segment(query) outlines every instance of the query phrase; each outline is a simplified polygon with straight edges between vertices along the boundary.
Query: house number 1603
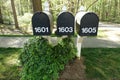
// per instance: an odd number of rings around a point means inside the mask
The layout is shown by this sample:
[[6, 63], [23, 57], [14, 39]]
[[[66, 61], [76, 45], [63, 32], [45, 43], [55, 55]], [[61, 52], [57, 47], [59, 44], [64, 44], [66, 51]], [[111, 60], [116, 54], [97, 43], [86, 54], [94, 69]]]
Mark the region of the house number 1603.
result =
[[66, 32], [71, 32], [69, 33], [73, 32], [73, 27], [60, 27], [58, 28], [59, 32], [65, 33], [64, 32], [65, 32], [68, 33]]

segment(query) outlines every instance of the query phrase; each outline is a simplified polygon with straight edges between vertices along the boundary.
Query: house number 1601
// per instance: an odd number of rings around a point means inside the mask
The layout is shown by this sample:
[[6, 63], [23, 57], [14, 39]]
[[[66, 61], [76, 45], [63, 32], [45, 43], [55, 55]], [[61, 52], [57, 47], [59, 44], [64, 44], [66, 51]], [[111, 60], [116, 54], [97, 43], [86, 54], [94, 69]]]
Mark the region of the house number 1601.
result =
[[43, 32], [41, 33], [49, 32], [48, 29], [48, 27], [36, 27], [35, 30], [35, 32], [39, 33]]

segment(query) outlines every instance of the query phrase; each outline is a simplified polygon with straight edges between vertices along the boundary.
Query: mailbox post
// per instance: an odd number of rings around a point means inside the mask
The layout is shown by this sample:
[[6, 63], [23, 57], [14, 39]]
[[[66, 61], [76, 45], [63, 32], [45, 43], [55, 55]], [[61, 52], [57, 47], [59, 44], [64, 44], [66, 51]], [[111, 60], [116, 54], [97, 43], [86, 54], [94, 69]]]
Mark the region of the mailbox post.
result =
[[[57, 19], [57, 27], [56, 34], [61, 36], [64, 35], [74, 35], [75, 29], [78, 35], [76, 39], [76, 45], [78, 52], [77, 57], [80, 58], [81, 51], [81, 47], [82, 41], [84, 36], [97, 36], [98, 29], [99, 19], [97, 15], [95, 13], [91, 12], [85, 12], [82, 7], [82, 11], [77, 13], [75, 18], [74, 15], [72, 13], [68, 12], [67, 11], [65, 6], [64, 6], [61, 13], [59, 15]], [[49, 11], [49, 5], [46, 1], [45, 7], [45, 11], [41, 12], [37, 12], [33, 15], [32, 20], [33, 34], [36, 35], [40, 36], [41, 35], [50, 35], [52, 32], [53, 23], [52, 22], [52, 16]], [[48, 36], [49, 41], [53, 42], [53, 40]], [[75, 24], [76, 26], [74, 29]]]
[[84, 36], [97, 36], [98, 28], [99, 20], [98, 16], [94, 13], [93, 12], [89, 12], [81, 11], [83, 12], [78, 12], [76, 15], [75, 20], [76, 26], [76, 30], [78, 34], [77, 40], [77, 44], [76, 44], [78, 52], [77, 56], [80, 58], [81, 50], [81, 46], [83, 39]]

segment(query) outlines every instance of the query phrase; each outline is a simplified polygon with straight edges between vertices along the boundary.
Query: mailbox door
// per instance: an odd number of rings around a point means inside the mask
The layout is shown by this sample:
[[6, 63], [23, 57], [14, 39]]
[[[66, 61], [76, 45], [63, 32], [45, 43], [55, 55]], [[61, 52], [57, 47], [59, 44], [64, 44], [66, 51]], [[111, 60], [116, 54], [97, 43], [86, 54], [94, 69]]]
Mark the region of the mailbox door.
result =
[[80, 29], [79, 32], [80, 30], [79, 35], [82, 36], [97, 36], [98, 28], [99, 20], [98, 16], [94, 13], [90, 12], [92, 13], [88, 13], [84, 15], [81, 19], [80, 24]]
[[32, 22], [33, 32], [34, 35], [50, 35], [51, 34], [50, 27], [50, 21], [48, 15], [43, 12], [38, 12], [34, 14], [32, 18]]
[[57, 19], [57, 30], [56, 34], [59, 35], [74, 35], [74, 17], [71, 13], [67, 12], [64, 12], [60, 14]]

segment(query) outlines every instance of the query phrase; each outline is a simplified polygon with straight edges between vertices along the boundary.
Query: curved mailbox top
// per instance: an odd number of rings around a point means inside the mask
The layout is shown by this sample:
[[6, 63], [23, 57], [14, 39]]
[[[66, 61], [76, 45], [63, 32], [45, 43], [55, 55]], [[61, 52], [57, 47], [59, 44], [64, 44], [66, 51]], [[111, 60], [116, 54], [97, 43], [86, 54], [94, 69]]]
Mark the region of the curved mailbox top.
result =
[[76, 16], [76, 21], [79, 26], [76, 27], [79, 27], [75, 29], [79, 29], [77, 31], [80, 36], [97, 36], [98, 29], [99, 19], [97, 15], [95, 13], [91, 12], [83, 12], [85, 13], [81, 12], [83, 13], [78, 13]]
[[74, 35], [74, 21], [75, 19], [73, 15], [69, 12], [63, 12], [58, 16], [57, 21], [57, 30], [56, 34], [59, 35]]
[[51, 24], [50, 18], [48, 14], [44, 12], [37, 12], [33, 15], [32, 20], [33, 34], [36, 35], [50, 35], [51, 33], [51, 28], [50, 30]]
[[84, 26], [88, 26], [86, 25], [94, 26], [98, 27], [99, 18], [98, 17], [95, 13], [90, 12], [86, 13], [81, 19], [81, 23], [80, 21], [81, 24], [79, 25]]

